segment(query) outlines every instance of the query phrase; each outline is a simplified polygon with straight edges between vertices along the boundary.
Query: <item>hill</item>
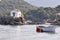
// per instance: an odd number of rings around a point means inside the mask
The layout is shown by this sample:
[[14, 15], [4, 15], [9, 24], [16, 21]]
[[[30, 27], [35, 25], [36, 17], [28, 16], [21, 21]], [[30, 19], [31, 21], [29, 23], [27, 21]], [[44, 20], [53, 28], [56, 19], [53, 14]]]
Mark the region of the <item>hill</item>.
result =
[[60, 5], [54, 8], [49, 7], [43, 8], [45, 7], [39, 7], [39, 8], [32, 5], [31, 5], [23, 0], [2, 0], [0, 3], [0, 15], [1, 17], [4, 13], [5, 16], [5, 12], [6, 13], [10, 14], [8, 13], [15, 8], [16, 8], [20, 9], [25, 16], [26, 21], [27, 20], [30, 20], [34, 22], [43, 22], [43, 20], [52, 19], [56, 19], [56, 13], [60, 12]]
[[15, 8], [18, 8], [19, 9], [24, 13], [30, 10], [37, 9], [37, 7], [35, 7], [29, 4], [23, 0], [2, 0], [0, 3], [0, 15], [2, 15], [2, 13], [8, 13]]

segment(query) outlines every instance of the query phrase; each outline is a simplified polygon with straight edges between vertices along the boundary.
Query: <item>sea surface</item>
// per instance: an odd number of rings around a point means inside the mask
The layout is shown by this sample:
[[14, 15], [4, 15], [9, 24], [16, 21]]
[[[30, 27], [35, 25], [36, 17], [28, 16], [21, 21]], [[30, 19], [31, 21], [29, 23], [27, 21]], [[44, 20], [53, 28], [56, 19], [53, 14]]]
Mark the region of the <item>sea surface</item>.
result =
[[[0, 40], [60, 40], [60, 27], [58, 26], [51, 25], [54, 27], [56, 27], [55, 32], [56, 33], [47, 33], [45, 32], [41, 33], [37, 33], [36, 30], [36, 26], [39, 26], [37, 25], [20, 25], [16, 26], [12, 25], [0, 25]], [[46, 26], [52, 26], [50, 25], [43, 25]]]

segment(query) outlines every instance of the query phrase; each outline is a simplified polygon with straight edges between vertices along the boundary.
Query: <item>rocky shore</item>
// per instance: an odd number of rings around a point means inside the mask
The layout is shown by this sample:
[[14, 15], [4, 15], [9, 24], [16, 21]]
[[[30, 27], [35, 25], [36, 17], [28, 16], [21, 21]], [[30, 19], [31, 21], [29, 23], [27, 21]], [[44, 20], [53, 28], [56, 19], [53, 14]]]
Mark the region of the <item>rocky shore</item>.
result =
[[[34, 22], [29, 21], [25, 20], [24, 23], [21, 23], [21, 19], [19, 18], [15, 18], [8, 16], [9, 17], [5, 16], [0, 16], [0, 24], [3, 25], [23, 25], [27, 24], [25, 25], [33, 24], [37, 24], [35, 25], [40, 24], [46, 24], [46, 23]], [[49, 23], [52, 25], [59, 25], [56, 23]]]
[[[20, 20], [22, 19], [18, 18], [15, 18], [8, 16], [9, 17], [5, 16], [1, 16], [0, 19], [0, 24], [3, 25], [22, 25], [21, 21]], [[23, 24], [41, 24], [41, 23], [29, 22], [25, 20]]]
[[0, 24], [5, 25], [17, 25], [21, 24], [20, 19], [19, 18], [15, 18], [11, 17], [2, 16], [1, 18], [0, 16]]

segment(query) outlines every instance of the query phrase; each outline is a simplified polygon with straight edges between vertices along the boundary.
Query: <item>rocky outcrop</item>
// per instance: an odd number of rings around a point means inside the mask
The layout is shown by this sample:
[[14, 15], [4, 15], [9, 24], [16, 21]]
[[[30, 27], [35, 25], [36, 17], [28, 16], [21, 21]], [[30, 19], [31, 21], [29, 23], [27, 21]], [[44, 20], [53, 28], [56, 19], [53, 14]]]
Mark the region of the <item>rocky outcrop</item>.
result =
[[17, 25], [21, 24], [21, 22], [19, 18], [7, 17], [0, 17], [0, 24], [5, 25]]
[[22, 23], [20, 18], [16, 18], [4, 16], [1, 16], [0, 19], [0, 24], [5, 25], [18, 25], [27, 24], [25, 25], [30, 24], [41, 24], [39, 23], [34, 22], [26, 20], [25, 19], [24, 23]]

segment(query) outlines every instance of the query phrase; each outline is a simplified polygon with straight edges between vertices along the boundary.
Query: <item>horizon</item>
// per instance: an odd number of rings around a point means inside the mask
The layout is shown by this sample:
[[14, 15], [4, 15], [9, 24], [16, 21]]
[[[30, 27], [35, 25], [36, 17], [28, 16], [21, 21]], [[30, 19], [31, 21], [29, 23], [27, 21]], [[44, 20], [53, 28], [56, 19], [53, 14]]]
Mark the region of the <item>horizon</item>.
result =
[[34, 6], [41, 7], [53, 7], [54, 8], [58, 6], [59, 4], [60, 6], [60, 0], [36, 0], [38, 1], [34, 0], [23, 0]]

